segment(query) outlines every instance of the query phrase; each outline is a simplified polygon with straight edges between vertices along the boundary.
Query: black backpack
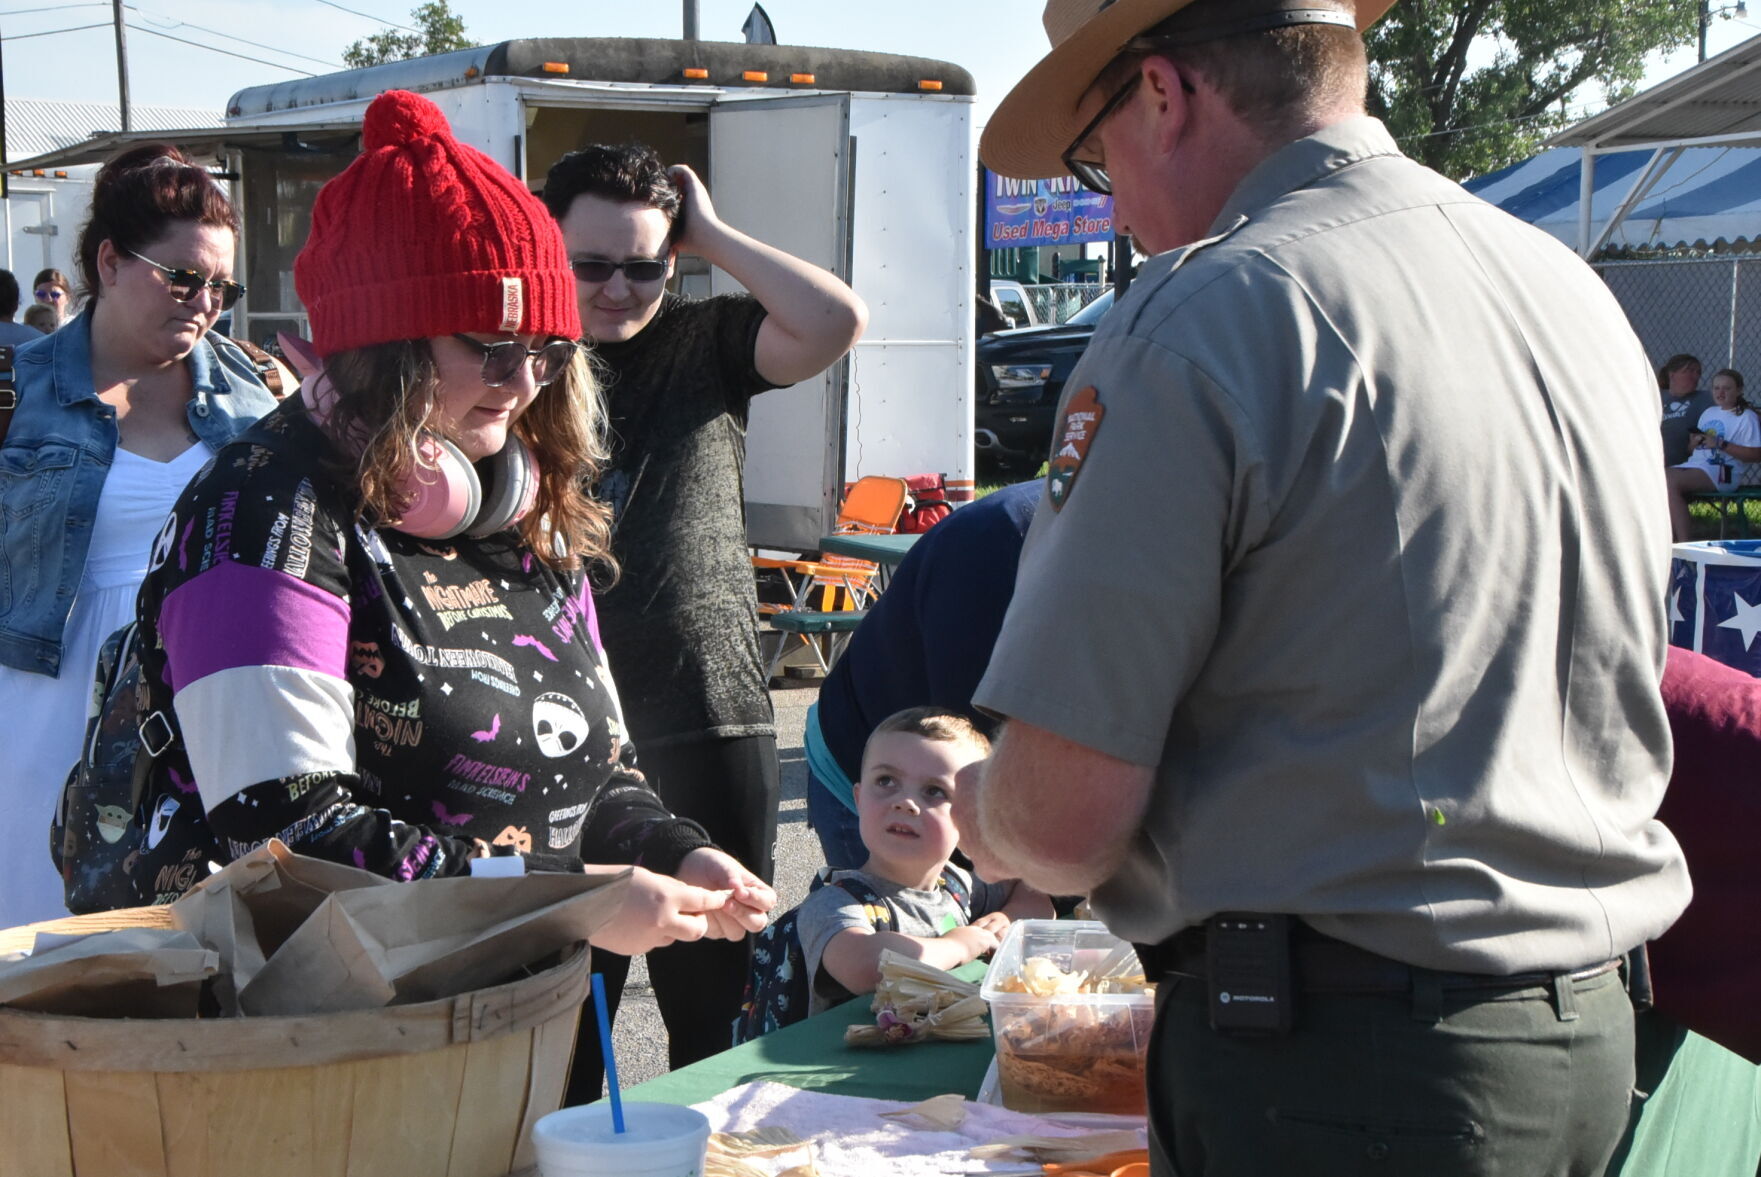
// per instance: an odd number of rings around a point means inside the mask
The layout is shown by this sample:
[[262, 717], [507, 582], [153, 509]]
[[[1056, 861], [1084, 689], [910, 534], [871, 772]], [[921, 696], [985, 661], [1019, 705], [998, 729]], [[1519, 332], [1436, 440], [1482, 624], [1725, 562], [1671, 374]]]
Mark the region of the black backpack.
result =
[[63, 879], [66, 906], [75, 914], [173, 902], [209, 874], [208, 862], [221, 860], [221, 852], [205, 819], [195, 783], [183, 780], [167, 755], [180, 739], [169, 699], [157, 699], [141, 674], [137, 623], [132, 621], [107, 638], [99, 653], [83, 751], [63, 787], [50, 830], [50, 853]]
[[[784, 915], [755, 936], [750, 974], [743, 996], [741, 1012], [734, 1024], [734, 1044], [738, 1045], [806, 1018], [811, 1005], [811, 982], [797, 929], [799, 906]], [[852, 877], [830, 880], [830, 867], [817, 873], [810, 885], [809, 895], [828, 885], [840, 888], [865, 907], [874, 932], [897, 930], [897, 915], [889, 903], [862, 879]], [[955, 871], [944, 871], [940, 882], [960, 907], [968, 922], [971, 918], [971, 894]]]

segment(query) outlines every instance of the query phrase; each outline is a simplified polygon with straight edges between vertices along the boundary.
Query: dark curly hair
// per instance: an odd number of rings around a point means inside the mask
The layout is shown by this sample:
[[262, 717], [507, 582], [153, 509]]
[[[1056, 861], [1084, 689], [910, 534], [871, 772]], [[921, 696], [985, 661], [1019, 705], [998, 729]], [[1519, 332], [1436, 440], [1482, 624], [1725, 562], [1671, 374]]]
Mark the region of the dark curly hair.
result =
[[548, 171], [542, 197], [552, 216], [561, 221], [578, 196], [589, 195], [617, 202], [640, 203], [661, 211], [671, 225], [675, 224], [681, 205], [681, 192], [658, 155], [648, 145], [631, 143], [620, 145], [592, 144], [563, 156]]
[[189, 221], [229, 229], [237, 237], [241, 226], [231, 201], [207, 171], [193, 165], [174, 145], [162, 143], [141, 145], [118, 154], [105, 164], [94, 181], [90, 217], [80, 231], [77, 253], [84, 297], [96, 301], [101, 295], [96, 255], [102, 242], [109, 239], [118, 251], [142, 251], [159, 241], [175, 222]]

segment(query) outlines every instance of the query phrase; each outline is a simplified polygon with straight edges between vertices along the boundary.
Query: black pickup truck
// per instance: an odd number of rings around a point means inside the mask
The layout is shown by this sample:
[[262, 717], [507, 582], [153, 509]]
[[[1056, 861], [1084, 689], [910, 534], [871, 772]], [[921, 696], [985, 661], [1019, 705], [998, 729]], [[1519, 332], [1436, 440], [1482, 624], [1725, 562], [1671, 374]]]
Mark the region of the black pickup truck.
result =
[[1054, 414], [1065, 381], [1114, 299], [1113, 291], [1109, 289], [1063, 324], [998, 331], [981, 338], [977, 345], [977, 384], [975, 445], [981, 462], [1000, 472], [1033, 474], [1047, 458]]

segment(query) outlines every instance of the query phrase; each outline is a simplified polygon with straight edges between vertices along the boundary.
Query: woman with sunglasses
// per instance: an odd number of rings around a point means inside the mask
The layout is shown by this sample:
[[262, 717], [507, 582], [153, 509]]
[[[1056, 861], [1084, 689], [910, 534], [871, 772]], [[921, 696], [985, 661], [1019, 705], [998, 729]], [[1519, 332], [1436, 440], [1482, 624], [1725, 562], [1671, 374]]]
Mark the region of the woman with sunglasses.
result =
[[[134, 616], [134, 599], [165, 517], [185, 485], [219, 449], [276, 404], [243, 352], [209, 329], [241, 289], [230, 279], [239, 225], [232, 204], [206, 171], [189, 165], [173, 146], [151, 145], [134, 148], [108, 163], [95, 179], [90, 218], [78, 238], [77, 255], [89, 303], [54, 333], [22, 346], [15, 361], [18, 403], [0, 449], [0, 715], [15, 737], [0, 760], [0, 927], [63, 914], [63, 886], [44, 849], [44, 836], [61, 784], [80, 752], [97, 653], [105, 637]], [[38, 276], [36, 287], [65, 290], [65, 279], [53, 271]]]
[[624, 954], [701, 936], [735, 939], [764, 925], [771, 889], [664, 806], [637, 771], [599, 637], [587, 572], [606, 563], [610, 513], [583, 490], [603, 456], [598, 395], [581, 349], [573, 279], [559, 231], [540, 202], [488, 156], [458, 142], [428, 99], [393, 90], [367, 108], [360, 155], [319, 193], [294, 278], [312, 328], [303, 390], [227, 449], [176, 505], [163, 559], [142, 587], [143, 675], [153, 696], [170, 700], [177, 730], [158, 803], [200, 804], [224, 861], [276, 836], [295, 850], [404, 880], [467, 874], [480, 856], [521, 856], [527, 870], [608, 873], [636, 864], [628, 902], [594, 943]]
[[57, 269], [50, 268], [39, 271], [33, 282], [33, 296], [36, 304], [46, 306], [54, 316], [54, 326], [51, 330], [57, 328], [74, 314], [72, 286], [67, 276]]

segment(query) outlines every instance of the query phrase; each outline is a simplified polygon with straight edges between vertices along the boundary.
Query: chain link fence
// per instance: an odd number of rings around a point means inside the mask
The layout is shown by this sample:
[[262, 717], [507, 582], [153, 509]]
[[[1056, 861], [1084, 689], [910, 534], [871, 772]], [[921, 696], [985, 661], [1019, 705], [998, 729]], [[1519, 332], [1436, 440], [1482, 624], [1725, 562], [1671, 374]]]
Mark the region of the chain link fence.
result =
[[1023, 288], [1033, 308], [1037, 321], [1042, 324], [1057, 324], [1065, 322], [1073, 315], [1101, 295], [1109, 287], [1096, 283], [1053, 283], [1026, 285]]
[[1752, 399], [1761, 382], [1761, 288], [1761, 257], [1707, 257], [1648, 261], [1607, 261], [1594, 265], [1623, 308], [1655, 367], [1659, 367], [1672, 355], [1686, 352], [1699, 357], [1705, 369], [1702, 386], [1708, 386], [1712, 372], [1726, 366], [1743, 373]]

